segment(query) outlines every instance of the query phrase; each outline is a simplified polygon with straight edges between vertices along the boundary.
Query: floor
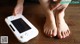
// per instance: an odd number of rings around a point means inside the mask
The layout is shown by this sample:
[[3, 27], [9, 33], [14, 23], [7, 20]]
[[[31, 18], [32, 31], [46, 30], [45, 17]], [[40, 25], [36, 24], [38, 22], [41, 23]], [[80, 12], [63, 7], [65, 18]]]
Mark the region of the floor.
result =
[[45, 22], [45, 19], [44, 12], [41, 6], [37, 4], [27, 4], [29, 5], [25, 5], [24, 8], [24, 12], [23, 13], [26, 18], [39, 30], [39, 35], [33, 39], [26, 43], [20, 43], [16, 38], [9, 28], [6, 24], [4, 20], [6, 17], [12, 14], [13, 10], [14, 7], [10, 6], [2, 7], [0, 7], [0, 36], [8, 36], [9, 41], [8, 44], [80, 44], [80, 5], [68, 5], [70, 6], [66, 9], [66, 13], [65, 17], [66, 21], [69, 26], [71, 31], [71, 35], [68, 37], [64, 39], [59, 39], [55, 37], [56, 38], [50, 38], [44, 35], [43, 30], [43, 26]]

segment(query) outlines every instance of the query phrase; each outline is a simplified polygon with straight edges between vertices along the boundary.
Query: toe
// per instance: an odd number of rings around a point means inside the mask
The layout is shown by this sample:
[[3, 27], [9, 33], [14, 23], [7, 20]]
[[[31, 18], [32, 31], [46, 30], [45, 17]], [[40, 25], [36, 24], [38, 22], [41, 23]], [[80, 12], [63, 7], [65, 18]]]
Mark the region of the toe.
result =
[[51, 30], [50, 33], [50, 37], [53, 37], [53, 30]]
[[44, 32], [47, 36], [48, 34], [48, 29], [46, 28], [45, 27]]
[[65, 31], [65, 37], [69, 36], [68, 35], [67, 31]]
[[55, 30], [51, 31], [53, 32], [52, 35], [55, 36], [57, 35], [57, 31]]
[[62, 38], [61, 31], [58, 32], [58, 36], [61, 40]]
[[66, 34], [66, 36], [69, 36], [69, 33], [67, 29]]
[[48, 30], [48, 36], [51, 37], [52, 37], [52, 31], [50, 30]]
[[62, 38], [65, 38], [65, 32], [61, 32]]
[[71, 33], [69, 29], [68, 31], [69, 35]]
[[51, 35], [50, 30], [48, 28], [46, 35], [49, 36]]
[[70, 31], [70, 30], [67, 30], [68, 35], [69, 37]]
[[68, 35], [67, 30], [65, 33], [65, 37], [69, 36]]
[[66, 30], [64, 33], [64, 38], [67, 37]]

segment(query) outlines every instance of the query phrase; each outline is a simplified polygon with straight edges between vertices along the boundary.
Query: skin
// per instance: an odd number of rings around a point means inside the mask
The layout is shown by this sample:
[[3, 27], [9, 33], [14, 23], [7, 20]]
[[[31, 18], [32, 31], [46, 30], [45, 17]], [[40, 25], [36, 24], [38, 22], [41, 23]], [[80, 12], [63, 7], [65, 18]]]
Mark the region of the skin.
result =
[[18, 14], [22, 14], [23, 12], [23, 8], [24, 0], [17, 0], [17, 4], [14, 9], [13, 15], [16, 16]]
[[[44, 32], [47, 36], [52, 37], [58, 36], [58, 38], [62, 38], [60, 39], [65, 38], [68, 36], [69, 36], [70, 32], [69, 28], [65, 21], [64, 17], [65, 15], [65, 11], [71, 1], [72, 0], [69, 0], [69, 3], [65, 4], [63, 4], [59, 3], [63, 0], [51, 0], [57, 3], [56, 4], [52, 4], [51, 5], [50, 0], [39, 0], [40, 3], [43, 8], [43, 9], [45, 12], [46, 20], [44, 26]], [[13, 15], [22, 14], [23, 10], [23, 6], [24, 0], [18, 0], [17, 3], [16, 7], [14, 9]]]

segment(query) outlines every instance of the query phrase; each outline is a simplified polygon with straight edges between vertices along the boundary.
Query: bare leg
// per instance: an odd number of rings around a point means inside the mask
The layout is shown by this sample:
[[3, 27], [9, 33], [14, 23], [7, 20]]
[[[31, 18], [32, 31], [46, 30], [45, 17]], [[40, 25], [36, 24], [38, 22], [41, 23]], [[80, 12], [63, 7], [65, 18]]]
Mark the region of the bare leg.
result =
[[69, 36], [70, 32], [69, 28], [65, 21], [64, 17], [65, 13], [65, 10], [69, 4], [65, 4], [61, 5], [58, 9], [56, 9], [55, 15], [56, 13], [56, 17], [57, 29], [58, 34], [57, 34], [60, 39], [61, 37], [61, 39], [66, 37]]
[[55, 20], [54, 16], [53, 11], [49, 9], [49, 1], [47, 0], [39, 0], [41, 5], [43, 8], [45, 12], [46, 20], [44, 27], [44, 33], [49, 36], [52, 37], [57, 35], [57, 30]]
[[22, 14], [23, 10], [23, 6], [24, 0], [17, 0], [17, 4], [15, 8], [14, 9], [13, 15]]

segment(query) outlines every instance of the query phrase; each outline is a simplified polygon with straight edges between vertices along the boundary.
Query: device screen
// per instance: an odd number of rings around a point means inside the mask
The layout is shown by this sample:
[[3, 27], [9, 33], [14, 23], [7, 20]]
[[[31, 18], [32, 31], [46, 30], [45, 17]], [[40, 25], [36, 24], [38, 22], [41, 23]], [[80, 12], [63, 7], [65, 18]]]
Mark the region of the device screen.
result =
[[19, 19], [11, 21], [12, 23], [16, 28], [19, 32], [20, 33], [21, 33], [30, 29], [32, 28], [28, 25], [28, 24], [24, 22], [25, 21], [21, 19], [23, 18], [19, 18]]

